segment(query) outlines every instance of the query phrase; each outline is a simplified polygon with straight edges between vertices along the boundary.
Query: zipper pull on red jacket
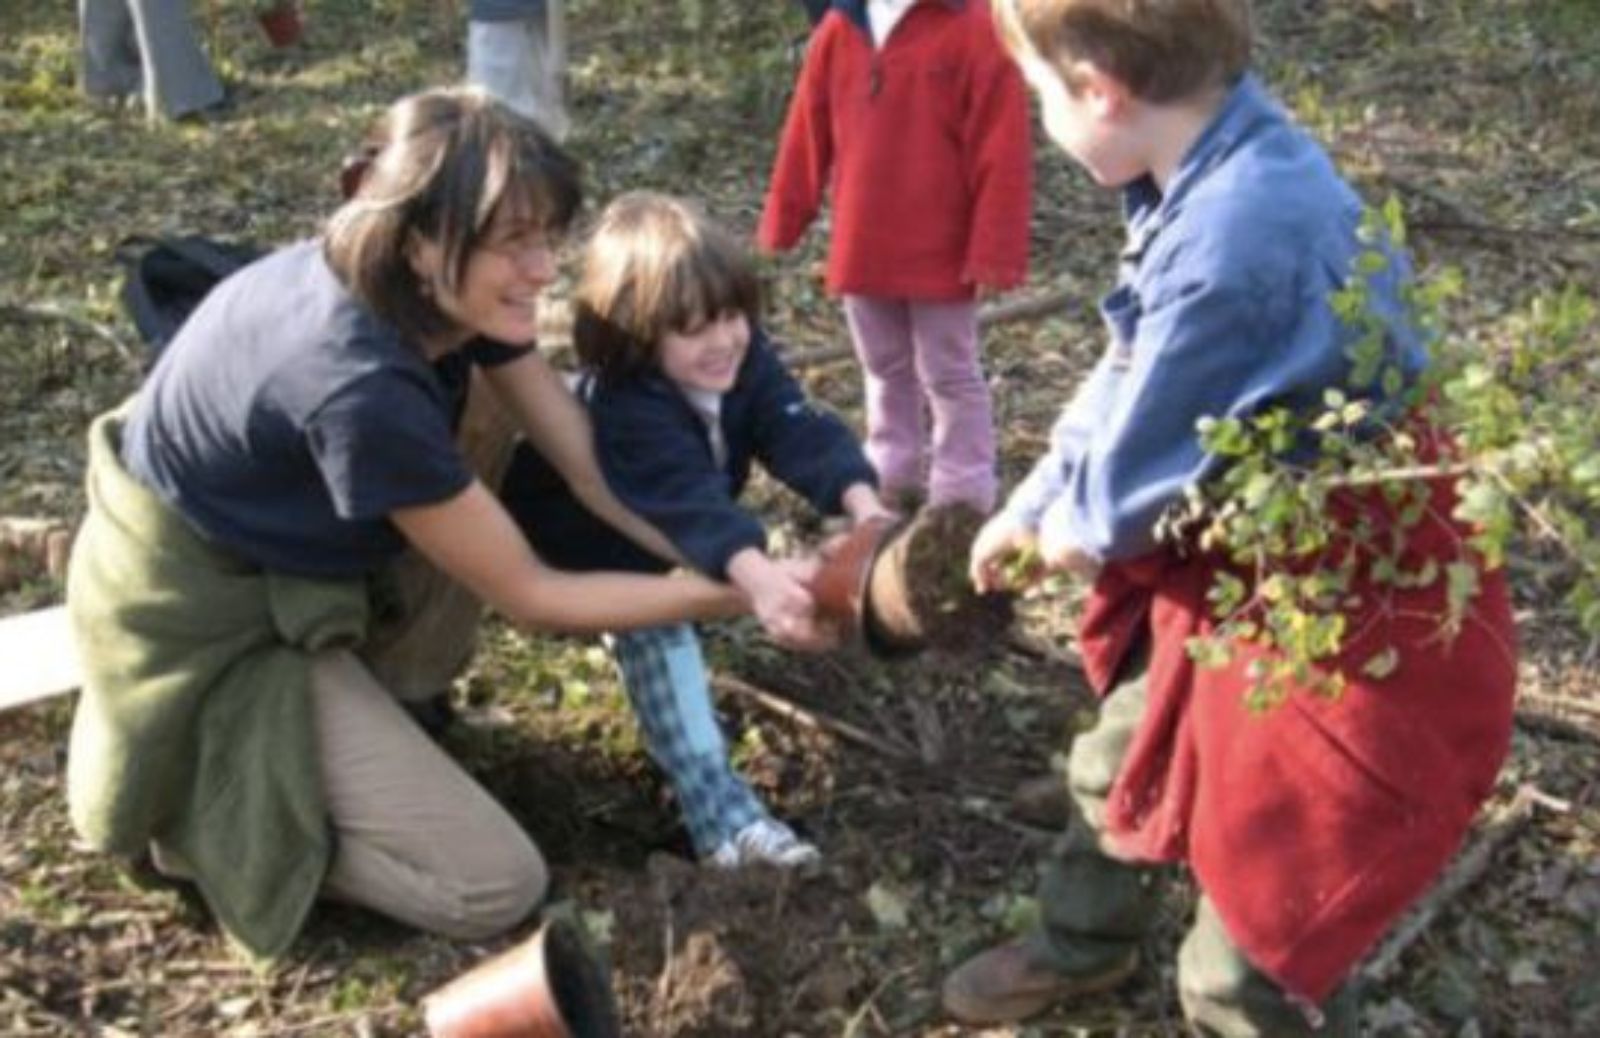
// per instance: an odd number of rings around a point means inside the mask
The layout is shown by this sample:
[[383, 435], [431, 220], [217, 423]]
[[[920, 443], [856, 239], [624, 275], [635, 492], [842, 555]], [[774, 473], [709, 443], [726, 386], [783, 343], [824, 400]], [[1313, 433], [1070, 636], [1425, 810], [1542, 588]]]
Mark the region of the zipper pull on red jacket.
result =
[[874, 56], [871, 63], [869, 78], [869, 97], [876, 98], [881, 91], [883, 80], [881, 64], [878, 58]]

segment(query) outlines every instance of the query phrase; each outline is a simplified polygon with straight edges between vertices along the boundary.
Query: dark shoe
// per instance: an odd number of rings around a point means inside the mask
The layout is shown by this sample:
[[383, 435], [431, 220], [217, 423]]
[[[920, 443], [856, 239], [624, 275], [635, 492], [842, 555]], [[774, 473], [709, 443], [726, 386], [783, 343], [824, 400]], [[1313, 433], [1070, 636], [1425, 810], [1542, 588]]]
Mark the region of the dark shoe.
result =
[[237, 104], [237, 99], [232, 89], [225, 89], [220, 99], [208, 105], [172, 115], [172, 121], [182, 124], [211, 126], [224, 122], [232, 116]]
[[1065, 777], [1054, 772], [1023, 781], [1013, 791], [1009, 806], [1009, 814], [1017, 821], [1041, 828], [1058, 831], [1066, 828], [1072, 817], [1072, 804]]
[[1127, 957], [1093, 974], [1063, 975], [1038, 959], [1025, 940], [1017, 940], [985, 951], [964, 963], [946, 978], [942, 991], [943, 1008], [953, 1017], [970, 1024], [996, 1024], [1020, 1021], [1040, 1013], [1061, 1000], [1107, 991], [1127, 979], [1137, 969], [1137, 952], [1130, 951]]

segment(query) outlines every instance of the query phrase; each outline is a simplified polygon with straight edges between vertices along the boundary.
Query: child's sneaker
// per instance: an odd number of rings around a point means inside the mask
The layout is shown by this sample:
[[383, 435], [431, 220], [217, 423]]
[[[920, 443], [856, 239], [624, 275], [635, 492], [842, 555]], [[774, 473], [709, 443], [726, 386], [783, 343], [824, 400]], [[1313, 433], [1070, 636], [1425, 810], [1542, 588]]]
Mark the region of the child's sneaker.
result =
[[795, 868], [819, 863], [821, 856], [819, 850], [812, 844], [802, 839], [786, 824], [770, 818], [762, 818], [742, 829], [733, 837], [719, 846], [707, 859], [709, 865], [723, 869], [732, 869], [759, 864], [770, 865], [783, 868]]

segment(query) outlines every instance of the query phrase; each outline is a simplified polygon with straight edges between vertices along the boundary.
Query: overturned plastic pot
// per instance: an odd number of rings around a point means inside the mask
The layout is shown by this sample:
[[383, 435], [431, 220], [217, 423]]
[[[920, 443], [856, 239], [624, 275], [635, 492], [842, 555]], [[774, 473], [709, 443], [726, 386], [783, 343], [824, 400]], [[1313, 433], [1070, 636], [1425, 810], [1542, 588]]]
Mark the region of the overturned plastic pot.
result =
[[422, 1006], [430, 1038], [621, 1038], [620, 1019], [611, 988], [574, 927], [558, 918], [543, 924], [531, 939], [484, 962], [427, 996]]

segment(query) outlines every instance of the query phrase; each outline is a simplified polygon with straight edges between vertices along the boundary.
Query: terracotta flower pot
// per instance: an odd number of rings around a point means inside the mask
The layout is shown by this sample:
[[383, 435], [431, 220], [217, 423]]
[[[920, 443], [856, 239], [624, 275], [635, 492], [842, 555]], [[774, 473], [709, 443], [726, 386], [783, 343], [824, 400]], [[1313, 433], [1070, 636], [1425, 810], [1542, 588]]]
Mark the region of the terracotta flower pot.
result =
[[273, 47], [286, 48], [299, 42], [303, 33], [304, 23], [297, 3], [291, 0], [257, 13], [257, 19]]
[[551, 920], [527, 941], [475, 967], [424, 998], [424, 1015], [431, 1038], [620, 1038], [622, 1033], [613, 995], [597, 964], [588, 954], [575, 929], [560, 920]]
[[875, 655], [887, 658], [905, 656], [930, 647], [953, 655], [982, 649], [1011, 622], [1011, 596], [1003, 594], [978, 595], [971, 586], [966, 564], [970, 545], [985, 517], [964, 504], [925, 508], [909, 520], [863, 525], [827, 551], [811, 587], [820, 615], [837, 623]]
[[890, 574], [879, 575], [880, 561], [892, 553], [892, 547], [907, 528], [905, 520], [875, 519], [859, 525], [829, 549], [810, 586], [819, 614], [862, 643], [875, 654], [890, 656], [916, 651], [922, 644], [914, 637], [908, 637], [894, 618], [887, 625], [876, 613], [875, 586], [879, 596], [895, 597], [888, 590], [896, 582]]

